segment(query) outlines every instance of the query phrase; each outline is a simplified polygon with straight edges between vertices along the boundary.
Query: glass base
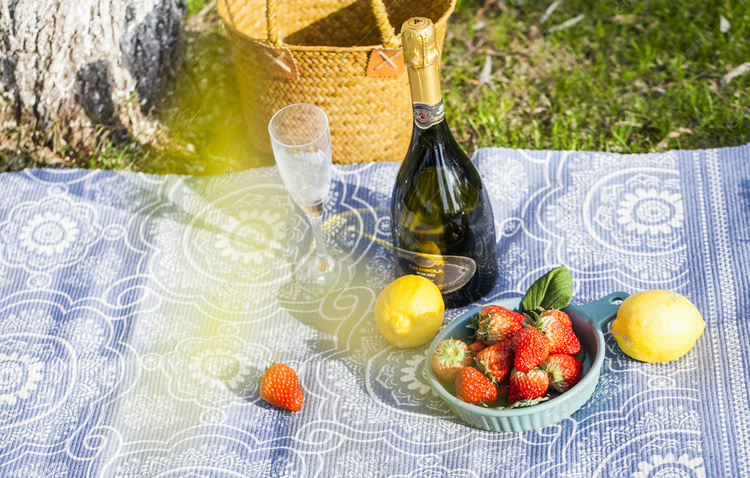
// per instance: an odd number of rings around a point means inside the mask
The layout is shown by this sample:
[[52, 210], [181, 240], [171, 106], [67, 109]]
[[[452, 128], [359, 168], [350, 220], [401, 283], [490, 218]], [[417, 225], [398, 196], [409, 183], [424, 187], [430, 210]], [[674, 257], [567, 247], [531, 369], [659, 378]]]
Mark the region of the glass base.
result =
[[293, 275], [294, 280], [300, 288], [315, 295], [324, 295], [344, 288], [351, 279], [350, 267], [331, 257], [321, 259], [316, 255], [312, 254], [296, 269]]

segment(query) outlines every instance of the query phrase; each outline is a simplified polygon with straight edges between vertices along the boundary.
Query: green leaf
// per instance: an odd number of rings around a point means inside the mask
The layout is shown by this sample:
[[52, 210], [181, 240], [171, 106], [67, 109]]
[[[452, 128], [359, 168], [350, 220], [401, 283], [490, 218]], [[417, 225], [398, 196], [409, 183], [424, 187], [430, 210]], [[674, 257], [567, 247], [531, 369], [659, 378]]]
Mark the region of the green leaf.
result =
[[506, 410], [531, 406], [550, 400], [551, 397], [547, 396], [537, 398], [533, 399], [527, 399], [518, 401], [504, 408]]
[[561, 309], [567, 306], [572, 298], [572, 288], [573, 290], [572, 278], [568, 270], [564, 265], [551, 270], [535, 281], [528, 290], [522, 301], [522, 309], [528, 313], [548, 310]]

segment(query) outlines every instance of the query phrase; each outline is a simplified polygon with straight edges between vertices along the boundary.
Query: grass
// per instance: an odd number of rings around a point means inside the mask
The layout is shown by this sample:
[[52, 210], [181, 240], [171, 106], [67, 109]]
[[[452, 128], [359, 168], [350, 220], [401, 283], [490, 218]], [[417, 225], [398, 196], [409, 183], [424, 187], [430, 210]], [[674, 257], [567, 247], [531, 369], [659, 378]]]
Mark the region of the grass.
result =
[[[747, 46], [750, 42], [750, 9], [740, 0], [689, 2], [624, 0], [616, 1], [562, 0], [550, 15], [544, 14], [553, 1], [459, 0], [448, 30], [443, 60], [443, 84], [447, 115], [458, 140], [467, 151], [488, 146], [534, 149], [597, 150], [632, 153], [731, 146], [750, 143], [750, 74], [740, 75], [724, 86], [722, 77], [749, 59]], [[190, 174], [213, 174], [273, 163], [271, 158], [255, 153], [244, 126], [231, 54], [219, 17], [200, 0], [190, 0], [186, 32], [186, 51], [182, 75], [153, 114], [169, 127], [161, 140], [147, 146], [134, 141], [115, 145], [106, 141], [92, 153], [54, 152], [15, 145], [17, 153], [9, 154], [10, 148], [0, 148], [0, 171], [45, 165]], [[720, 29], [722, 16], [728, 21], [729, 31]]]
[[[536, 149], [598, 150], [637, 153], [675, 149], [694, 149], [738, 145], [750, 142], [750, 75], [740, 76], [721, 88], [721, 78], [748, 59], [746, 46], [750, 37], [750, 9], [738, 1], [681, 2], [653, 1], [598, 2], [566, 0], [542, 23], [549, 2], [525, 2], [513, 6], [491, 7], [477, 16], [481, 4], [465, 0], [459, 3], [447, 41], [443, 72], [447, 110], [459, 141], [469, 150], [489, 146]], [[481, 70], [488, 60], [492, 66], [490, 82], [476, 89]], [[568, 28], [554, 29], [583, 14], [583, 19]], [[725, 33], [720, 30], [720, 15], [727, 19], [731, 28]]]

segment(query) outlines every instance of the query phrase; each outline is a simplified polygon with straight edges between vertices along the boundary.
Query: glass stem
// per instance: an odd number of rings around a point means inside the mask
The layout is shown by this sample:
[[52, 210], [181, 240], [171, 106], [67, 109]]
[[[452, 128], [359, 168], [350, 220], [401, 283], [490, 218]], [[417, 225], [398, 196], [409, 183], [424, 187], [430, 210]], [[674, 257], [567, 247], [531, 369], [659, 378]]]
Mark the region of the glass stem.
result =
[[317, 258], [316, 267], [321, 271], [325, 271], [329, 269], [329, 256], [324, 242], [322, 226], [322, 211], [319, 213], [307, 213], [308, 219], [313, 229]]

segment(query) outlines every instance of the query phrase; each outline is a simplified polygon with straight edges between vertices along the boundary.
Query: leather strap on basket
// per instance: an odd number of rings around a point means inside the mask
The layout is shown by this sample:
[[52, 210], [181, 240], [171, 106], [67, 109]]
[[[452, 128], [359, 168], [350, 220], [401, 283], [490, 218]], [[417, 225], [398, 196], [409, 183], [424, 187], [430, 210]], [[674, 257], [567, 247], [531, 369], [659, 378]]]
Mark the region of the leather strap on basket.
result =
[[370, 59], [367, 63], [367, 76], [374, 77], [397, 76], [404, 72], [404, 56], [401, 50], [401, 43], [394, 30], [388, 17], [388, 13], [382, 0], [369, 0], [376, 23], [380, 32], [380, 39], [383, 43], [383, 48], [374, 48], [370, 53]]
[[374, 48], [370, 54], [366, 72], [367, 77], [385, 77], [398, 76], [405, 71], [405, 66], [403, 62], [403, 52], [401, 48], [392, 49], [380, 48]]
[[403, 61], [403, 56], [399, 39], [395, 34], [394, 28], [389, 21], [386, 8], [382, 0], [369, 0], [380, 34], [383, 48], [375, 48], [370, 54], [366, 74], [369, 77], [382, 77], [397, 76], [401, 74], [406, 70]]
[[266, 10], [267, 28], [267, 40], [266, 44], [261, 44], [261, 50], [264, 56], [262, 60], [266, 65], [267, 70], [271, 73], [282, 78], [295, 79], [299, 77], [299, 72], [292, 52], [287, 48], [283, 47], [279, 35], [279, 31], [276, 19], [276, 6], [277, 0], [267, 0]]

